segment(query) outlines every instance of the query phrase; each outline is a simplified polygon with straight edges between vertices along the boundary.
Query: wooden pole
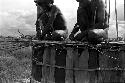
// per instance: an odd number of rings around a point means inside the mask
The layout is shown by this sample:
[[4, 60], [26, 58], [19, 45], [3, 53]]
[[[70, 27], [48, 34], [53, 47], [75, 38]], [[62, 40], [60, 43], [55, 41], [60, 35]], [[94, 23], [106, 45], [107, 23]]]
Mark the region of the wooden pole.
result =
[[110, 0], [109, 1], [109, 9], [108, 20], [108, 24], [109, 24], [110, 12]]
[[116, 20], [116, 26], [117, 36], [117, 40], [118, 38], [118, 26], [117, 15], [117, 9], [116, 0], [115, 1], [115, 8]]
[[124, 22], [125, 20], [125, 0], [124, 1]]

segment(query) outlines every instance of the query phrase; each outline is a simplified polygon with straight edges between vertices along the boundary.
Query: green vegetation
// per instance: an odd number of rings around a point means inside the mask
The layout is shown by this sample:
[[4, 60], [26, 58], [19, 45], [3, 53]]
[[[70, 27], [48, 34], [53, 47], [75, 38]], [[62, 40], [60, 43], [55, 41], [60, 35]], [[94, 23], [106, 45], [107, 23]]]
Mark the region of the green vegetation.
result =
[[[30, 78], [31, 70], [31, 59], [32, 51], [31, 46], [25, 47], [25, 44], [23, 43], [18, 43], [14, 42], [16, 43], [5, 42], [1, 42], [0, 45], [0, 83], [28, 83], [26, 82], [22, 82], [25, 80], [23, 79], [28, 79]], [[6, 40], [6, 38], [1, 38], [2, 41], [2, 39]]]

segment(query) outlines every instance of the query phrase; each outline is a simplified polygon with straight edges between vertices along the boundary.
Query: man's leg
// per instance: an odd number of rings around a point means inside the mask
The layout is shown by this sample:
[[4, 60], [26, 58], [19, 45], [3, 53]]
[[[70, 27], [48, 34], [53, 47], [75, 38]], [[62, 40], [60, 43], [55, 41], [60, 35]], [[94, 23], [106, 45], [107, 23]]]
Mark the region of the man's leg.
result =
[[81, 42], [87, 41], [87, 37], [86, 39], [87, 35], [87, 31], [83, 31], [85, 32], [78, 33], [74, 38], [75, 41], [83, 41]]
[[[74, 39], [77, 41], [78, 41], [82, 42], [80, 41], [84, 42], [87, 41], [86, 35], [88, 34], [86, 33], [80, 33], [76, 35]], [[80, 57], [84, 49], [83, 48], [79, 48], [78, 50], [79, 56]]]

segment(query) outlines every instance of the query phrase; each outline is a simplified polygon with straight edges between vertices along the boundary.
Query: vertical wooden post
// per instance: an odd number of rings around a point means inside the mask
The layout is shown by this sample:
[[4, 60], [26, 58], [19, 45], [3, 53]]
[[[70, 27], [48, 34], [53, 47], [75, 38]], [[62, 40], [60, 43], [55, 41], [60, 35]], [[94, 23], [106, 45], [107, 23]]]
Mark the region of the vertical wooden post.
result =
[[[80, 57], [78, 53], [78, 48], [73, 48], [69, 47], [68, 49], [67, 47], [67, 51], [66, 64], [66, 68], [70, 69], [72, 70], [67, 70], [66, 73], [66, 83], [89, 83], [88, 75], [88, 71], [81, 71], [83, 70], [89, 68], [88, 67], [88, 50], [86, 49], [84, 50], [83, 48], [83, 51]], [[80, 71], [81, 68], [82, 70]]]
[[53, 67], [50, 67], [50, 73], [49, 77], [50, 75], [49, 80], [53, 82], [50, 83], [54, 83], [55, 82], [54, 78], [54, 74], [55, 68], [54, 69], [55, 62], [56, 50], [56, 48], [55, 47], [51, 47], [51, 51], [49, 52], [51, 52], [50, 59], [50, 65]]
[[[121, 49], [124, 51], [121, 51], [121, 55], [120, 53], [121, 58], [120, 58], [122, 61], [122, 72], [123, 70], [122, 76], [122, 80], [124, 80], [125, 78], [125, 69], [124, 71], [125, 67], [125, 50]], [[125, 49], [125, 47], [123, 48]]]
[[42, 77], [44, 78], [41, 79], [41, 83], [46, 83], [47, 80], [46, 75], [46, 66], [45, 68], [46, 56], [47, 55], [46, 52], [47, 54], [46, 49], [44, 49], [43, 60], [42, 73]]
[[125, 20], [125, 0], [124, 1], [124, 22]]
[[[77, 56], [76, 60], [77, 59], [75, 66], [76, 65], [75, 67], [80, 69], [80, 71], [76, 71], [76, 80], [77, 78], [76, 83], [89, 83], [89, 78], [88, 80], [89, 75], [88, 77], [88, 71], [87, 71], [83, 69], [88, 69], [88, 59], [89, 55], [88, 50], [87, 48], [82, 48], [83, 50], [80, 56], [78, 56], [78, 52], [76, 56]], [[79, 48], [78, 49], [79, 51]], [[81, 49], [81, 48], [80, 47], [80, 49]], [[74, 50], [74, 52], [75, 52], [75, 51]], [[77, 63], [77, 61], [78, 61], [78, 62]], [[83, 72], [83, 70], [84, 70], [84, 71]]]
[[[76, 48], [73, 49], [73, 55], [74, 53], [73, 57], [74, 61], [73, 59], [73, 68], [78, 68], [79, 66], [79, 62], [78, 53], [78, 49]], [[73, 77], [74, 83], [79, 83], [78, 74], [78, 70], [75, 69], [73, 72]]]
[[50, 47], [46, 47], [44, 51], [43, 58], [43, 70], [42, 68], [43, 76], [42, 74], [43, 78], [43, 82], [41, 83], [47, 83], [48, 80], [49, 82], [50, 69], [51, 68], [47, 65], [50, 65], [50, 55], [51, 51], [50, 53]]
[[117, 1], [115, 0], [115, 9], [116, 21], [116, 26], [117, 36], [117, 40], [118, 38], [119, 33], [118, 30], [118, 19], [117, 6]]
[[[103, 53], [103, 51], [106, 51], [104, 49], [102, 49], [102, 53], [99, 53], [99, 65], [101, 69], [103, 69], [103, 68], [108, 68], [108, 59], [110, 58], [105, 55], [108, 55], [108, 52], [105, 52]], [[101, 82], [107, 82], [107, 83], [110, 83], [110, 76], [112, 75], [110, 74], [111, 72], [106, 70], [100, 70], [100, 72], [99, 72], [99, 82], [101, 83]], [[102, 53], [103, 53], [103, 54]]]
[[[73, 69], [73, 54], [74, 56], [73, 52], [73, 48], [69, 47], [67, 49], [66, 64], [66, 68], [71, 69]], [[73, 70], [66, 70], [66, 77], [65, 82], [68, 83], [73, 83]]]
[[98, 72], [100, 71], [96, 70], [99, 66], [99, 62], [98, 61], [99, 57], [98, 56], [99, 52], [95, 49], [90, 48], [88, 49], [89, 53], [89, 57], [88, 64], [88, 68], [93, 70], [94, 71], [89, 71], [89, 82], [92, 83], [97, 83], [98, 79]]
[[88, 72], [87, 71], [83, 71], [84, 69], [88, 69], [88, 53], [87, 49], [84, 49], [83, 47], [83, 51], [79, 57], [78, 49], [79, 51], [79, 48], [77, 48], [73, 51], [74, 53], [73, 52], [74, 56], [74, 60], [75, 68], [78, 68], [78, 70], [75, 70], [75, 80], [76, 82], [74, 83], [88, 83], [89, 81], [88, 76]]

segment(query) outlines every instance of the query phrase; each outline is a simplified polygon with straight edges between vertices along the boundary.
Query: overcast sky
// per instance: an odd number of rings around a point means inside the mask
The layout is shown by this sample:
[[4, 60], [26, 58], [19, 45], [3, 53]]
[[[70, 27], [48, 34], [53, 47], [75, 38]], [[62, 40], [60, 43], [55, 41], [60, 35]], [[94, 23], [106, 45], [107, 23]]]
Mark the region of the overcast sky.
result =
[[[1, 5], [0, 10], [4, 11], [13, 10], [17, 9], [17, 10], [21, 9], [19, 10], [35, 10], [34, 1], [35, 0], [0, 0], [0, 7]], [[55, 4], [59, 6], [63, 11], [68, 11], [72, 9], [72, 10], [77, 9], [78, 3], [77, 4], [76, 0], [55, 0]], [[116, 0], [117, 1], [117, 5], [125, 3], [124, 2], [124, 0]], [[114, 6], [114, 2], [115, 0], [110, 0], [111, 2], [111, 11]], [[106, 0], [102, 0], [104, 1]], [[76, 12], [75, 10], [74, 12]]]
[[[2, 12], [13, 11], [21, 10], [28, 11], [32, 11], [36, 12], [36, 7], [34, 1], [35, 0], [0, 0], [0, 7], [1, 5], [0, 9]], [[55, 0], [55, 4], [60, 7], [60, 8], [64, 14], [64, 15], [68, 16], [66, 15], [72, 14], [76, 14], [76, 11], [78, 4], [75, 0]]]
[[[24, 30], [22, 29], [28, 30], [27, 33], [30, 30], [35, 30], [35, 26], [34, 25], [36, 18], [36, 7], [34, 1], [35, 0], [0, 0], [0, 35], [3, 34], [5, 34], [7, 31], [7, 29], [9, 34], [14, 35], [12, 34], [17, 32], [13, 30], [17, 29], [21, 29]], [[78, 5], [79, 4], [75, 1], [77, 0], [55, 0], [55, 1], [54, 5], [55, 4], [60, 8], [64, 15], [66, 19], [67, 23], [69, 29], [73, 28], [74, 25], [76, 21], [76, 13]], [[123, 9], [124, 0], [117, 0], [115, 1], [117, 1], [117, 7], [121, 9], [118, 9], [119, 13], [118, 11], [119, 17], [120, 15], [122, 19], [123, 18], [123, 14], [124, 8]], [[114, 10], [115, 5], [114, 0], [110, 0], [111, 2], [111, 14]], [[115, 18], [114, 14], [112, 14], [111, 18]], [[73, 19], [73, 23], [72, 21]], [[14, 32], [12, 33], [10, 32]]]

